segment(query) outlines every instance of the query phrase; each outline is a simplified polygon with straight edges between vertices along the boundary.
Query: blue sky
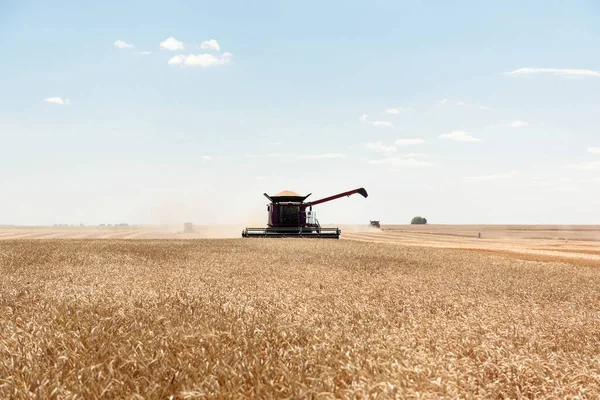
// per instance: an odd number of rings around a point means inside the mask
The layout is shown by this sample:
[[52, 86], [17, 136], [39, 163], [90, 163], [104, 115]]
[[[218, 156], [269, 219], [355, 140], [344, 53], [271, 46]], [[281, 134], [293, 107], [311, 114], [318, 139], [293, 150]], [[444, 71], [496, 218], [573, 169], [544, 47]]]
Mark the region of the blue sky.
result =
[[385, 223], [406, 223], [415, 215], [425, 215], [431, 223], [599, 223], [600, 163], [600, 4], [590, 1], [475, 2], [409, 1], [250, 2], [234, 1], [106, 1], [102, 2], [7, 0], [0, 2], [0, 142], [1, 224], [154, 223], [192, 221], [198, 224], [265, 224], [264, 192], [275, 193], [287, 189], [319, 197], [363, 186], [371, 193], [368, 199], [353, 197], [318, 206], [321, 223], [364, 223], [376, 218]]

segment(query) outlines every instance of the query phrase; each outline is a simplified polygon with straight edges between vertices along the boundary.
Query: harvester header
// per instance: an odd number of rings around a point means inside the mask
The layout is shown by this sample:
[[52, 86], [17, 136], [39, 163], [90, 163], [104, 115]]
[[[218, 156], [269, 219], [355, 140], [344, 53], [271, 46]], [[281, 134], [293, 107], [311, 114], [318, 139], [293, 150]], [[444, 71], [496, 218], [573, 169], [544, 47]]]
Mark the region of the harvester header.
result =
[[319, 223], [316, 217], [316, 213], [312, 211], [313, 206], [355, 194], [359, 194], [366, 198], [368, 194], [364, 188], [359, 188], [313, 201], [307, 202], [304, 201], [312, 194], [303, 195], [290, 191], [284, 191], [274, 195], [263, 194], [271, 203], [267, 206], [268, 216], [267, 228], [246, 228], [242, 233], [242, 237], [303, 237], [334, 238], [339, 239], [341, 232], [340, 228], [322, 228]]

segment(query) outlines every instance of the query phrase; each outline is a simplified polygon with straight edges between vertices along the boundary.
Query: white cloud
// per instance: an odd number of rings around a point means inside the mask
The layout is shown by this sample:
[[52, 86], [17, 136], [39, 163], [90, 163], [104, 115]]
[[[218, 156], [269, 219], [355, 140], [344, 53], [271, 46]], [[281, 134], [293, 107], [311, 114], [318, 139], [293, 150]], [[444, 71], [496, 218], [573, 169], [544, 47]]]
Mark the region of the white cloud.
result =
[[596, 154], [600, 154], [600, 147], [588, 147], [587, 152]]
[[220, 46], [216, 40], [212, 39], [208, 40], [207, 40], [201, 43], [200, 47], [203, 49], [208, 50], [220, 51]]
[[505, 73], [505, 75], [512, 76], [530, 75], [537, 74], [549, 74], [561, 76], [583, 76], [600, 77], [600, 72], [598, 71], [582, 69], [568, 69], [546, 68], [522, 68], [509, 72]]
[[258, 181], [266, 181], [267, 179], [267, 177], [263, 176], [257, 176], [254, 178]]
[[69, 99], [63, 99], [60, 97], [51, 97], [49, 98], [45, 98], [44, 101], [45, 102], [61, 105], [66, 105], [70, 104], [70, 103]]
[[435, 164], [413, 158], [407, 157], [393, 157], [377, 160], [370, 160], [369, 163], [372, 164], [387, 165], [396, 168], [422, 168], [435, 166]]
[[196, 55], [178, 55], [171, 58], [168, 62], [169, 65], [194, 66], [207, 67], [223, 65], [229, 62], [232, 56], [233, 55], [227, 52], [220, 55], [215, 56], [215, 55], [205, 53]]
[[397, 150], [396, 146], [383, 144], [380, 140], [375, 142], [369, 142], [364, 144], [366, 148], [380, 153], [388, 153], [397, 151]]
[[168, 62], [169, 65], [176, 65], [184, 63], [187, 58], [187, 56], [183, 55], [179, 55], [177, 56], [173, 56]]
[[183, 43], [172, 37], [170, 37], [165, 40], [161, 42], [160, 43], [160, 47], [164, 49], [172, 51], [183, 50], [184, 48]]
[[488, 175], [478, 176], [467, 177], [465, 178], [466, 180], [475, 182], [490, 181], [505, 179], [509, 179], [517, 174], [517, 171], [510, 171], [512, 172], [505, 173], [501, 173]]
[[456, 131], [449, 133], [440, 135], [439, 138], [452, 140], [464, 142], [481, 142], [482, 140], [472, 136], [467, 133], [463, 131]]
[[200, 158], [203, 160], [208, 161], [212, 160], [213, 158], [212, 156], [208, 155], [202, 155]]
[[392, 128], [395, 126], [393, 124], [387, 121], [374, 121], [370, 123], [375, 127]]
[[142, 55], [149, 55], [152, 53], [149, 51], [143, 51], [141, 52], [136, 52], [133, 54]]
[[579, 170], [600, 170], [600, 161], [593, 161], [591, 162], [584, 162], [567, 165], [567, 168]]
[[122, 49], [133, 48], [134, 48], [134, 45], [126, 42], [122, 40], [118, 40], [114, 42], [114, 47]]
[[415, 138], [411, 139], [399, 139], [395, 141], [395, 144], [399, 146], [417, 145], [426, 143], [427, 142], [423, 139], [419, 138]]
[[[391, 123], [387, 121], [371, 121], [373, 122], [368, 122], [375, 127], [392, 128], [395, 126]], [[359, 116], [359, 121], [362, 123], [367, 122], [368, 118], [368, 114], [363, 114]]]
[[509, 128], [517, 128], [524, 127], [529, 125], [529, 123], [522, 121], [517, 120], [515, 121], [514, 121], [509, 124], [508, 125]]
[[445, 99], [442, 100], [441, 99], [440, 104], [446, 104], [449, 100], [445, 98]]
[[398, 107], [396, 108], [390, 108], [386, 110], [386, 113], [392, 115], [397, 115], [404, 111], [414, 111], [414, 109], [413, 108], [403, 107]]

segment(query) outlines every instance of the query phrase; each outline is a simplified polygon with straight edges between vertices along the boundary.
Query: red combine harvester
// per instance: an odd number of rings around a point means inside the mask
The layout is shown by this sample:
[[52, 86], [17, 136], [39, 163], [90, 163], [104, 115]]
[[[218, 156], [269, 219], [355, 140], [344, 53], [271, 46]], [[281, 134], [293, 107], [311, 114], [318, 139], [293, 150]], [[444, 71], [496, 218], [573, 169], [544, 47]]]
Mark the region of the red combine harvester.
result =
[[368, 196], [367, 191], [363, 188], [353, 190], [310, 202], [304, 202], [310, 195], [303, 196], [291, 191], [285, 191], [272, 196], [265, 193], [263, 194], [271, 203], [267, 206], [268, 216], [268, 228], [246, 228], [242, 233], [242, 237], [273, 237], [277, 238], [286, 237], [304, 237], [327, 238], [339, 239], [341, 232], [340, 228], [324, 228], [320, 226], [315, 214], [312, 210], [313, 206], [357, 193], [366, 198]]

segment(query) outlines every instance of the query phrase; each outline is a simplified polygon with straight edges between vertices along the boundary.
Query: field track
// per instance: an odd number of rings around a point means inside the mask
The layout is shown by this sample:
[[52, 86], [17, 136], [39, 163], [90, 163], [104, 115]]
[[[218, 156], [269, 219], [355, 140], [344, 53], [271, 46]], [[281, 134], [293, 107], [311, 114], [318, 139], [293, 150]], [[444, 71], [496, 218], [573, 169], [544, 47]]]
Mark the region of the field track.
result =
[[[393, 225], [383, 226], [384, 230], [375, 230], [365, 226], [342, 226], [342, 239], [348, 240], [395, 244], [410, 246], [455, 249], [469, 251], [493, 253], [519, 259], [536, 261], [559, 261], [575, 263], [583, 265], [600, 265], [600, 226], [595, 225], [575, 226], [553, 225], [430, 225], [424, 226]], [[150, 227], [0, 227], [0, 240], [47, 239], [191, 239], [214, 238], [239, 238], [243, 227], [229, 227], [202, 226], [196, 228], [196, 232], [188, 234], [182, 233], [180, 227]], [[482, 232], [482, 238], [477, 237], [478, 232]]]
[[[410, 246], [452, 249], [501, 255], [511, 258], [534, 261], [556, 261], [588, 266], [600, 266], [600, 226], [559, 226], [555, 225], [541, 226], [496, 226], [492, 225], [472, 226], [433, 226], [424, 227], [408, 226], [396, 226], [384, 227], [384, 231], [370, 231], [366, 229], [359, 231], [346, 229], [345, 239], [385, 243], [392, 243]], [[482, 232], [482, 238], [478, 237], [478, 232]]]

